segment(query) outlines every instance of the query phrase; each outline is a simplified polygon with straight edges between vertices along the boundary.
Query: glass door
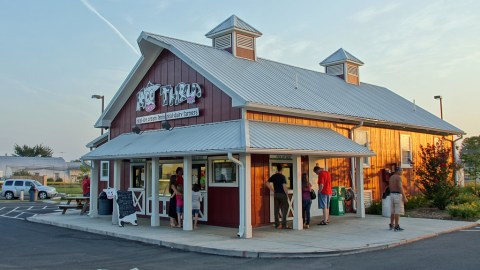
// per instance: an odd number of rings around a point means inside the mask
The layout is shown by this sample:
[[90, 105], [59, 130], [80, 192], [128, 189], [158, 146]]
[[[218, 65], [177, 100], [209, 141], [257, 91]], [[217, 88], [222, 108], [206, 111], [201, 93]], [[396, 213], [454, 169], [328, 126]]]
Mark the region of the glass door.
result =
[[207, 213], [208, 205], [208, 201], [207, 180], [206, 163], [200, 163], [196, 164], [192, 164], [192, 188], [196, 183], [199, 187], [202, 198], [201, 205], [200, 209], [199, 220], [203, 221], [207, 221], [208, 220]]

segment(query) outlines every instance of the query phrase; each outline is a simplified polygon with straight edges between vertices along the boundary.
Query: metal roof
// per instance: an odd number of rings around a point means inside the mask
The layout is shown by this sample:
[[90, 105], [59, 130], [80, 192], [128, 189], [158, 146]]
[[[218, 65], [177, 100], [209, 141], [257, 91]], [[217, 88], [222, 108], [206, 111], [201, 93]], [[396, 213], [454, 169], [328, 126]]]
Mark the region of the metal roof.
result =
[[176, 127], [169, 131], [163, 130], [147, 131], [139, 134], [131, 133], [125, 133], [102, 145], [82, 157], [83, 160], [98, 159], [140, 158], [168, 156], [197, 155], [223, 153], [230, 151], [237, 151], [242, 148], [240, 125], [239, 120], [219, 123], [180, 127]]
[[221, 32], [229, 30], [234, 30], [234, 29], [242, 31], [242, 30], [250, 33], [257, 37], [262, 35], [262, 33], [235, 15], [232, 15], [224, 21], [207, 33], [205, 36], [210, 37], [212, 37]]
[[83, 156], [82, 160], [140, 158], [192, 155], [219, 154], [225, 154], [229, 152], [249, 152], [253, 153], [314, 154], [328, 156], [340, 156], [344, 157], [363, 156], [371, 156], [375, 154], [370, 150], [329, 129], [303, 126], [242, 120], [231, 121], [174, 128], [170, 131], [164, 130], [148, 131], [140, 134], [130, 133], [121, 135]]
[[342, 48], [340, 48], [335, 52], [320, 63], [320, 65], [325, 66], [329, 65], [330, 64], [344, 62], [348, 61], [356, 63], [360, 65], [361, 65], [365, 64], [360, 60]]
[[375, 155], [373, 152], [338, 133], [328, 128], [321, 128], [315, 127], [254, 121], [249, 121], [250, 147], [251, 152], [258, 150], [280, 151], [282, 150], [286, 153], [294, 152], [307, 154], [309, 153], [327, 156], [341, 156], [345, 157], [362, 156], [371, 156]]
[[88, 148], [95, 148], [99, 145], [107, 141], [108, 141], [109, 133], [109, 131], [106, 132], [88, 143], [86, 146]]
[[313, 115], [328, 115], [336, 119], [343, 119], [350, 117], [360, 121], [362, 120], [377, 124], [405, 127], [451, 134], [463, 134], [463, 131], [405, 99], [387, 88], [365, 83], [358, 85], [349, 84], [337, 77], [318, 72], [276, 62], [261, 58], [253, 61], [237, 58], [228, 52], [208, 46], [143, 32], [141, 38], [171, 51], [226, 93], [231, 96], [234, 106], [269, 106], [279, 113], [291, 109]]
[[21, 169], [30, 170], [43, 170], [41, 169], [49, 170], [53, 170], [60, 171], [68, 169], [68, 165], [63, 158], [59, 157], [28, 157], [6, 156], [0, 156], [0, 170], [7, 167], [18, 170], [23, 170]]

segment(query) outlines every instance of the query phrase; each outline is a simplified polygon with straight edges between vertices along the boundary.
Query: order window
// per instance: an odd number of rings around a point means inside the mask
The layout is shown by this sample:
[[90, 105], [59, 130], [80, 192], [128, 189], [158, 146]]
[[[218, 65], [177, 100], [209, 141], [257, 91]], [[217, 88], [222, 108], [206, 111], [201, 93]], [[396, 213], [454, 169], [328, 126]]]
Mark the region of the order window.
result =
[[212, 159], [211, 161], [212, 171], [211, 178], [210, 182], [212, 186], [238, 186], [238, 169], [236, 164], [230, 160], [226, 159]]
[[101, 165], [100, 170], [101, 171], [100, 178], [101, 181], [108, 181], [109, 179], [109, 161], [101, 161]]

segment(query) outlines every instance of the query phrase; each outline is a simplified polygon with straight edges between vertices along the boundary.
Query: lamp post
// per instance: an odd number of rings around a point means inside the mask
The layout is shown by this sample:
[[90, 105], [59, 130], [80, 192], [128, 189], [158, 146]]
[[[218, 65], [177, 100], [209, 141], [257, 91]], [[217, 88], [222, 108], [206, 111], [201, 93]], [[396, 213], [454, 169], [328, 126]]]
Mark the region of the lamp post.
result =
[[439, 99], [440, 101], [440, 111], [441, 119], [443, 119], [443, 115], [442, 100], [442, 96], [438, 95], [434, 96], [434, 99]]
[[[91, 98], [94, 99], [100, 99], [102, 100], [102, 104], [101, 111], [103, 115], [104, 109], [104, 96], [102, 95], [92, 95]], [[103, 128], [101, 128], [101, 135], [103, 135]]]

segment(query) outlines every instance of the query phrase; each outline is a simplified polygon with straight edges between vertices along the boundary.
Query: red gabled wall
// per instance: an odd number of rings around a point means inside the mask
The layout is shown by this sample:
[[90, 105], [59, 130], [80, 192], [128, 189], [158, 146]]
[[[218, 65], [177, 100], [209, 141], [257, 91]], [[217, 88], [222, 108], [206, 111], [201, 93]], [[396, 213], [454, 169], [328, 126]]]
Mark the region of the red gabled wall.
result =
[[[136, 88], [126, 103], [114, 119], [110, 128], [110, 135], [112, 139], [123, 133], [129, 133], [134, 125], [136, 117], [156, 114], [193, 108], [199, 108], [201, 116], [189, 118], [172, 120], [169, 121], [172, 126], [185, 125], [191, 125], [240, 119], [241, 115], [239, 108], [232, 108], [232, 99], [217, 87], [172, 53], [165, 48]], [[136, 108], [136, 96], [139, 90], [146, 86], [149, 81], [156, 84], [175, 86], [179, 82], [190, 83], [198, 83], [202, 89], [202, 98], [197, 99], [196, 104], [190, 104], [184, 103], [180, 105], [163, 107], [159, 92], [157, 91], [155, 96], [156, 100], [156, 108], [151, 112], [142, 111], [137, 113]], [[143, 130], [161, 129], [161, 122], [144, 124], [138, 126]]]

